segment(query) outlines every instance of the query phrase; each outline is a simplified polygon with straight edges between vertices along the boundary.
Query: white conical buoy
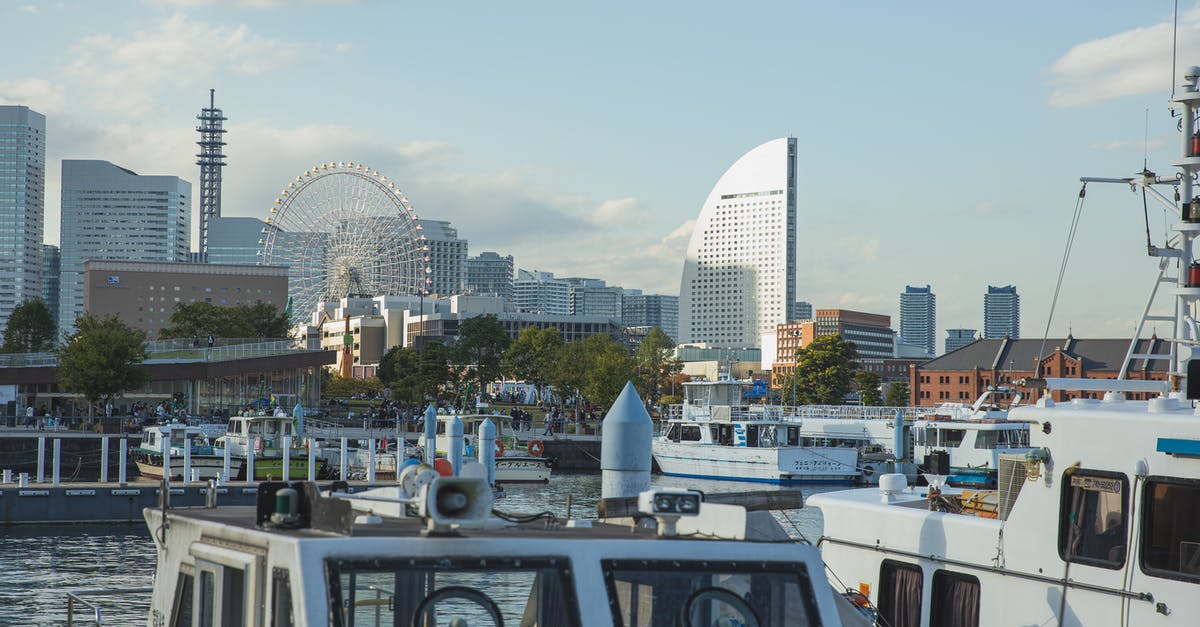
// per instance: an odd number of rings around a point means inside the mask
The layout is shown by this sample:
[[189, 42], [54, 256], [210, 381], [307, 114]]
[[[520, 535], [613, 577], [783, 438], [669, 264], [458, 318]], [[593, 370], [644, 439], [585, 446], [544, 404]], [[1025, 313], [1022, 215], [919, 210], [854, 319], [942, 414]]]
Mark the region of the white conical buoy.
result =
[[607, 413], [602, 424], [603, 431], [601, 457], [602, 483], [602, 498], [633, 497], [650, 488], [650, 476], [652, 451], [653, 423], [632, 383], [628, 382]]

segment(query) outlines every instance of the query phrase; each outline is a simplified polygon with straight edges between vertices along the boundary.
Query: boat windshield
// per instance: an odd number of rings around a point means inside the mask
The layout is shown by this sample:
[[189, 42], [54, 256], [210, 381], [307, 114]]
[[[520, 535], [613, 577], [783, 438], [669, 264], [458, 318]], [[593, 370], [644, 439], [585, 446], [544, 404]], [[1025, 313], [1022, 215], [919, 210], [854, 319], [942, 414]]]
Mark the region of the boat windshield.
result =
[[580, 625], [568, 560], [564, 558], [525, 559], [527, 558], [475, 558], [423, 560], [332, 560], [328, 561], [330, 606], [342, 609], [334, 614], [334, 624], [344, 627], [434, 625], [456, 624], [456, 619], [473, 626], [524, 625], [560, 625], [567, 627]]
[[802, 564], [755, 562], [621, 560], [603, 560], [602, 565], [612, 609], [614, 625], [629, 627], [648, 627], [654, 625], [706, 626], [727, 624], [754, 627], [773, 625], [803, 626], [816, 624], [812, 583]]

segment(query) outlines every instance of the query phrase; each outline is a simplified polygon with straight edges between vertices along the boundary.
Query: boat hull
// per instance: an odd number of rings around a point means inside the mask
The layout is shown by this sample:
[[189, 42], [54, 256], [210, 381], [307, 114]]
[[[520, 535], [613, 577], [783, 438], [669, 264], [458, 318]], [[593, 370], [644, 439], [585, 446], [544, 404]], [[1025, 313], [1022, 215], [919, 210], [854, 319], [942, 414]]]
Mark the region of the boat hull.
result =
[[[197, 481], [219, 478], [224, 466], [224, 456], [193, 456], [191, 460], [191, 468]], [[260, 481], [272, 479], [278, 480], [283, 477], [283, 458], [255, 458], [254, 463], [254, 481]], [[160, 481], [164, 474], [161, 455], [146, 454], [137, 456], [135, 460], [139, 473], [144, 477]], [[290, 458], [289, 478], [302, 479], [308, 476], [308, 460], [306, 456]], [[246, 480], [247, 472], [245, 458], [230, 457], [230, 480]], [[184, 476], [183, 462], [182, 458], [172, 458], [170, 474], [172, 479], [182, 480]]]
[[852, 483], [861, 475], [856, 466], [857, 450], [848, 448], [784, 447], [774, 448], [761, 448], [687, 443], [657, 440], [653, 444], [654, 458], [664, 475], [696, 478], [779, 484], [791, 484], [811, 482], [836, 483]]
[[518, 457], [498, 457], [495, 461], [495, 482], [500, 483], [547, 483], [551, 475], [551, 468], [550, 461], [544, 458], [528, 456]]

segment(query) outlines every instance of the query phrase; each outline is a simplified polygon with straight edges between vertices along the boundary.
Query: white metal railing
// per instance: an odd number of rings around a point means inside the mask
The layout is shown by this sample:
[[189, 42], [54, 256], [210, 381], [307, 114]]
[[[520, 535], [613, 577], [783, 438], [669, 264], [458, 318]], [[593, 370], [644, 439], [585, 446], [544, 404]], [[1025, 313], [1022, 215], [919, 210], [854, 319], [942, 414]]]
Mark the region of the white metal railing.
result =
[[[309, 350], [303, 340], [291, 339], [264, 340], [260, 338], [241, 339], [233, 338], [223, 338], [215, 341], [214, 346], [209, 349], [206, 339], [198, 341], [191, 339], [152, 340], [147, 342], [148, 362], [189, 360], [206, 361], [223, 361], [227, 360], [269, 356]], [[57, 356], [53, 353], [18, 353], [0, 355], [0, 368], [37, 367], [52, 367], [57, 365]]]
[[103, 625], [103, 614], [100, 606], [83, 598], [85, 596], [120, 596], [125, 597], [132, 594], [151, 594], [154, 589], [147, 587], [145, 588], [101, 589], [70, 591], [66, 593], [67, 599], [67, 609], [66, 626], [71, 627], [76, 623], [75, 606], [78, 604], [87, 607], [89, 616], [85, 618], [81, 616], [81, 620], [89, 621], [95, 625]]
[[[784, 420], [812, 418], [858, 419], [889, 420], [894, 419], [898, 410], [905, 420], [919, 419], [934, 414], [937, 408], [929, 407], [904, 407], [815, 405], [801, 406], [755, 405], [728, 406], [728, 419], [734, 421]], [[709, 420], [715, 412], [725, 419], [725, 411], [712, 412], [713, 406], [683, 405], [668, 405], [663, 418], [671, 419]]]

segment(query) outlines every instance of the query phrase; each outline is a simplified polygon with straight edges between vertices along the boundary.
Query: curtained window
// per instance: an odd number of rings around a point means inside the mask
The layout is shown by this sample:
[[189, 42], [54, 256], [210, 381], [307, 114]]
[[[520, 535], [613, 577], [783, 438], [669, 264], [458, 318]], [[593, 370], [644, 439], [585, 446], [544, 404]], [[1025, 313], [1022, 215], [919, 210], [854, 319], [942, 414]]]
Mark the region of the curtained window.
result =
[[1060, 506], [1059, 551], [1062, 560], [1117, 570], [1124, 565], [1126, 556], [1126, 530], [1128, 526], [1128, 510], [1127, 506], [1128, 482], [1124, 474], [1082, 469], [1071, 469], [1064, 473]]
[[942, 570], [937, 570], [933, 576], [931, 599], [932, 611], [931, 624], [941, 627], [979, 627], [980, 582], [976, 577]]
[[880, 566], [880, 578], [879, 597], [877, 605], [879, 612], [879, 624], [889, 627], [920, 627], [922, 596], [922, 572], [919, 566], [885, 559]]

